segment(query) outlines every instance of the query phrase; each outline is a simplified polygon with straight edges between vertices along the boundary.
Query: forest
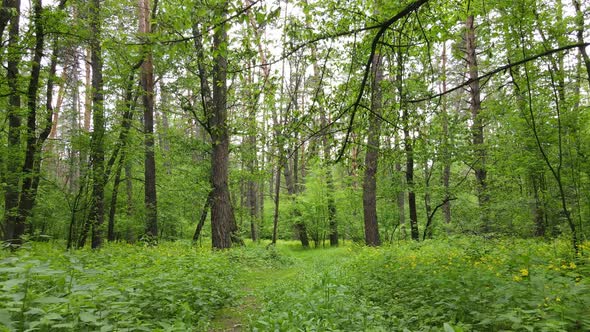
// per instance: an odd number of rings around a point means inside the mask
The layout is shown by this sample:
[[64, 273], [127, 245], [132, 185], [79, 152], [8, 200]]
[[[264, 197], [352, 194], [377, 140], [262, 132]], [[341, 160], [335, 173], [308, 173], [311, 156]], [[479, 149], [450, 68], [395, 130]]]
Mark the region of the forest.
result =
[[0, 259], [0, 331], [590, 331], [590, 31], [590, 3], [579, 0], [416, 0], [412, 1], [304, 0], [2, 0], [0, 11]]

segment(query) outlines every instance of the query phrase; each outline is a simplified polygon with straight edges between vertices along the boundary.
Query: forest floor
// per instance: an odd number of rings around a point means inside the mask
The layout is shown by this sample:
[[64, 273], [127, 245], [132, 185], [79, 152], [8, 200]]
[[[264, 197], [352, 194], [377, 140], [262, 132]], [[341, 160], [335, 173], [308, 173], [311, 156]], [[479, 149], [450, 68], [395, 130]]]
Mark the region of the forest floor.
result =
[[120, 243], [108, 243], [100, 250], [65, 251], [63, 242], [30, 243], [16, 252], [0, 251], [0, 331], [37, 331], [44, 332], [89, 331], [227, 332], [236, 331], [425, 331], [590, 331], [590, 241], [581, 242], [579, 255], [574, 253], [567, 238], [550, 240], [505, 238], [454, 237], [419, 242], [401, 241], [378, 248], [348, 243], [337, 248], [302, 249], [299, 243], [283, 240], [275, 247], [266, 248], [266, 243], [252, 244], [224, 251], [212, 251], [208, 246], [196, 247], [187, 241], [163, 242], [156, 246]]
[[[256, 317], [263, 306], [267, 306], [269, 302], [267, 291], [287, 286], [291, 286], [293, 290], [304, 290], [306, 284], [310, 284], [310, 278], [315, 279], [319, 278], [327, 271], [336, 269], [351, 257], [350, 252], [346, 247], [314, 249], [304, 249], [295, 245], [283, 245], [276, 249], [287, 263], [273, 266], [256, 266], [244, 269], [235, 279], [240, 289], [237, 300], [230, 305], [222, 308], [216, 312], [209, 331], [214, 332], [230, 332], [248, 330], [249, 322], [256, 321]], [[314, 284], [317, 280], [311, 280]], [[301, 294], [302, 299], [305, 294]]]

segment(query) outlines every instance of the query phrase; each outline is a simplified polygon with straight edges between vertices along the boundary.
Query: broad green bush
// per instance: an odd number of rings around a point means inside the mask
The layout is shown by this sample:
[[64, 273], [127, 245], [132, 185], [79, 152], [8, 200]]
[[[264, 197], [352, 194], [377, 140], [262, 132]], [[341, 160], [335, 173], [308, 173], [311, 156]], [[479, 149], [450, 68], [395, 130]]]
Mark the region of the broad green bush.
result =
[[165, 243], [155, 247], [144, 247], [119, 244], [109, 245], [98, 251], [83, 250], [71, 252], [65, 252], [50, 245], [34, 243], [31, 248], [22, 250], [11, 256], [3, 251], [0, 266], [0, 330], [37, 331], [113, 331], [127, 329], [139, 331], [169, 331], [206, 330], [215, 310], [231, 302], [236, 291], [233, 281], [237, 272], [225, 253], [212, 253], [208, 250], [197, 251], [186, 244]]

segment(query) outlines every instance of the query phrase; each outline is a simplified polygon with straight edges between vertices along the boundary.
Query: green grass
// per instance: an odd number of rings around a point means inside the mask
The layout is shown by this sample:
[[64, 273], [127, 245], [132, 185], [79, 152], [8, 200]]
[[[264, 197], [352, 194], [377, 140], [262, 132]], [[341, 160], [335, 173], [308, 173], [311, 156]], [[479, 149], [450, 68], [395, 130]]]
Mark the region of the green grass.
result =
[[[280, 242], [276, 248], [266, 248], [266, 244], [253, 244], [223, 252], [213, 252], [207, 248], [195, 248], [186, 243], [162, 243], [157, 248], [114, 244], [95, 252], [88, 250], [66, 252], [56, 244], [36, 243], [15, 253], [0, 251], [0, 331], [317, 331], [581, 331], [590, 329], [590, 262], [587, 256], [573, 257], [567, 241], [544, 242], [532, 240], [485, 240], [478, 238], [455, 238], [417, 243], [405, 242], [382, 248], [368, 248], [356, 245], [322, 249], [303, 249], [295, 242]], [[582, 250], [590, 250], [587, 242]]]

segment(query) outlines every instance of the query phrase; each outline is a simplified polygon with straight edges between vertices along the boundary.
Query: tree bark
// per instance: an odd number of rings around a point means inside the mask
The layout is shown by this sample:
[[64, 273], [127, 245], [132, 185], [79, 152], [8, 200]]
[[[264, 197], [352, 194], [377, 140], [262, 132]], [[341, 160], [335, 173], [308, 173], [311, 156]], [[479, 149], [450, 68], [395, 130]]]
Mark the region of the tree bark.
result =
[[404, 141], [406, 157], [406, 183], [408, 187], [408, 203], [410, 222], [411, 234], [412, 240], [419, 241], [419, 235], [417, 213], [416, 197], [414, 189], [414, 168], [413, 145], [413, 140], [410, 135], [408, 125], [409, 117], [407, 109], [403, 109], [404, 134]]
[[89, 218], [92, 231], [92, 235], [91, 248], [98, 248], [102, 245], [103, 237], [104, 209], [104, 188], [105, 184], [104, 169], [104, 137], [105, 131], [103, 77], [102, 72], [103, 62], [102, 58], [101, 35], [100, 0], [92, 0], [90, 4], [90, 25], [91, 35], [90, 46], [92, 73], [92, 101], [93, 123], [93, 130], [91, 138], [91, 157], [93, 181], [92, 194], [92, 204]]
[[15, 224], [13, 239], [19, 243], [22, 236], [25, 232], [26, 221], [29, 216], [34, 204], [36, 197], [36, 186], [39, 180], [39, 174], [34, 173], [41, 168], [35, 164], [40, 162], [40, 157], [37, 156], [40, 151], [40, 146], [36, 134], [37, 127], [36, 123], [37, 119], [37, 99], [38, 95], [41, 66], [41, 61], [43, 57], [44, 39], [44, 28], [41, 21], [42, 13], [42, 6], [40, 0], [33, 1], [33, 24], [35, 32], [35, 45], [33, 55], [30, 79], [27, 94], [27, 106], [28, 112], [27, 116], [25, 158], [21, 173], [23, 177], [18, 208], [18, 213]]
[[152, 50], [147, 37], [151, 32], [150, 7], [150, 0], [139, 0], [139, 33], [146, 43], [143, 50], [144, 59], [141, 68], [141, 76], [142, 98], [144, 110], [143, 115], [144, 119], [144, 139], [145, 153], [144, 178], [145, 182], [144, 191], [144, 199], [146, 212], [145, 231], [146, 236], [151, 237], [158, 237], [157, 210], [156, 173], [155, 157], [154, 130], [154, 72]]
[[[406, 223], [405, 212], [405, 190], [401, 189], [397, 194], [398, 217], [399, 221], [401, 236], [404, 241], [407, 237]], [[401, 164], [396, 161], [395, 165], [395, 169], [397, 173], [401, 174], [402, 170]], [[404, 180], [400, 174], [399, 179], [400, 183], [403, 184]]]
[[474, 15], [469, 15], [466, 21], [466, 28], [465, 45], [468, 76], [471, 82], [469, 85], [470, 101], [470, 109], [472, 122], [471, 131], [472, 139], [473, 155], [476, 161], [474, 164], [474, 169], [477, 185], [476, 189], [480, 210], [480, 214], [482, 226], [482, 232], [490, 232], [490, 222], [487, 209], [489, 198], [487, 190], [486, 149], [484, 145], [484, 124], [481, 115], [481, 106], [480, 87], [476, 48], [476, 39], [474, 21]]
[[[111, 198], [108, 220], [108, 230], [107, 237], [108, 241], [115, 241], [115, 218], [119, 188], [122, 181], [121, 177], [126, 163], [128, 137], [131, 127], [131, 123], [133, 116], [133, 90], [135, 75], [135, 71], [138, 67], [135, 67], [129, 76], [126, 87], [124, 100], [125, 110], [121, 125], [121, 131], [119, 135], [116, 151], [119, 156], [115, 171], [115, 175]], [[110, 173], [111, 163], [114, 163], [114, 159], [117, 157], [114, 151], [110, 159], [107, 173]], [[109, 174], [105, 177], [108, 178]]]
[[6, 2], [6, 7], [16, 12], [9, 20], [10, 22], [8, 45], [7, 70], [7, 81], [10, 93], [8, 107], [8, 146], [7, 150], [8, 154], [5, 177], [6, 181], [5, 191], [4, 214], [4, 239], [8, 241], [19, 240], [15, 236], [16, 219], [18, 214], [19, 188], [20, 178], [20, 151], [21, 141], [20, 128], [22, 124], [22, 119], [19, 110], [21, 106], [21, 98], [18, 85], [19, 65], [21, 56], [18, 51], [18, 46], [20, 31], [19, 27], [20, 21], [20, 0], [15, 0]]
[[402, 110], [403, 136], [404, 148], [406, 159], [406, 183], [408, 190], [408, 204], [410, 223], [411, 236], [412, 240], [419, 241], [419, 235], [416, 198], [414, 188], [414, 153], [413, 148], [414, 140], [410, 133], [410, 120], [409, 111], [403, 101], [403, 55], [400, 50], [397, 55], [398, 59], [396, 78], [398, 93], [400, 100], [400, 106]]
[[372, 80], [371, 111], [369, 115], [369, 125], [367, 143], [367, 151], [365, 157], [365, 169], [363, 185], [363, 201], [365, 240], [367, 246], [378, 246], [381, 244], [378, 225], [376, 198], [376, 176], [378, 164], [378, 160], [380, 139], [380, 131], [381, 121], [379, 117], [381, 113], [382, 103], [382, 96], [381, 81], [383, 80], [382, 59], [381, 55], [377, 53], [373, 56], [372, 70]]
[[223, 22], [227, 14], [228, 3], [224, 1], [216, 11], [218, 17], [222, 22], [215, 30], [213, 40], [214, 65], [213, 70], [212, 107], [210, 115], [207, 119], [212, 141], [212, 171], [211, 180], [213, 193], [211, 207], [212, 241], [213, 248], [219, 249], [230, 248], [232, 244], [232, 236], [237, 230], [233, 209], [231, 204], [228, 181], [229, 151], [229, 144], [230, 140], [227, 119], [227, 39], [227, 23]]
[[205, 223], [208, 213], [209, 209], [211, 205], [212, 195], [213, 192], [210, 192], [207, 197], [204, 205], [201, 211], [201, 214], [196, 228], [192, 239], [193, 243], [197, 242], [199, 238]]
[[[451, 162], [449, 138], [447, 102], [446, 97], [442, 97], [442, 119], [443, 139], [442, 143], [443, 147], [443, 185], [446, 198], [450, 196], [450, 180]], [[442, 92], [446, 94], [447, 90], [447, 80], [446, 76], [447, 68], [447, 51], [446, 42], [443, 43], [442, 60]], [[447, 201], [442, 207], [446, 224], [451, 224], [451, 202]]]

